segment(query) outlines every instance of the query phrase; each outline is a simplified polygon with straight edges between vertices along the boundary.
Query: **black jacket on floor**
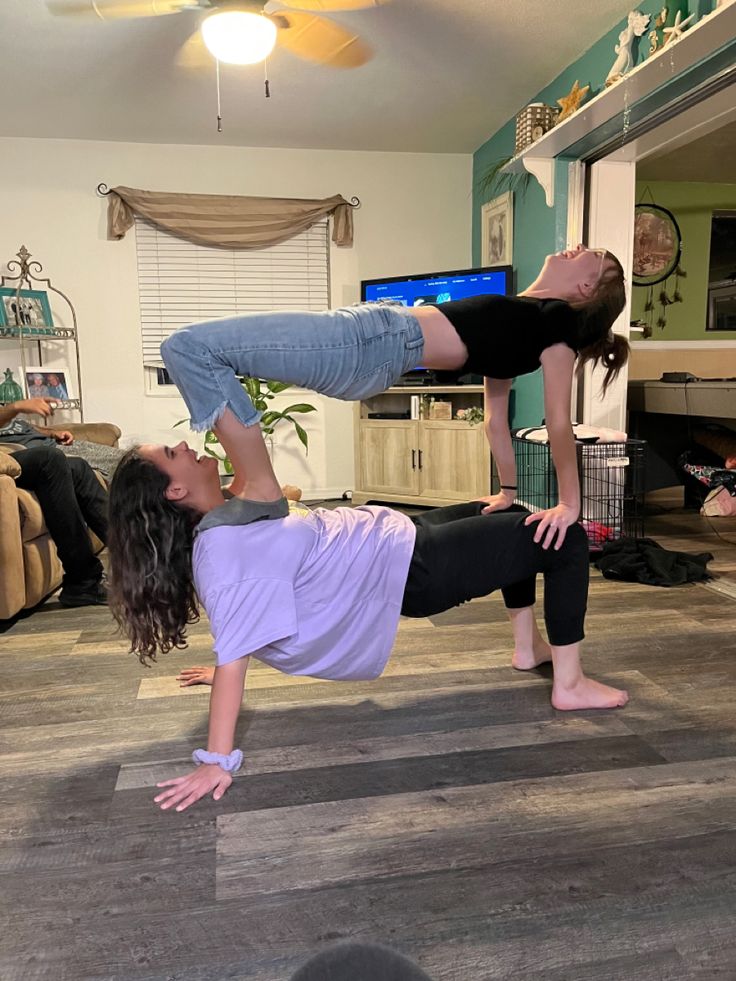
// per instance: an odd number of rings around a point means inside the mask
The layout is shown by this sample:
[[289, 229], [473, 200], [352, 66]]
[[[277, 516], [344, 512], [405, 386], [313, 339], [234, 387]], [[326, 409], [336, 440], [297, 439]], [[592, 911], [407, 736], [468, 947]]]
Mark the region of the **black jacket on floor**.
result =
[[651, 539], [624, 538], [604, 545], [602, 552], [595, 562], [595, 566], [603, 573], [605, 578], [661, 586], [670, 586], [705, 580], [712, 578], [705, 565], [713, 559], [713, 555], [707, 552], [695, 554], [667, 550]]

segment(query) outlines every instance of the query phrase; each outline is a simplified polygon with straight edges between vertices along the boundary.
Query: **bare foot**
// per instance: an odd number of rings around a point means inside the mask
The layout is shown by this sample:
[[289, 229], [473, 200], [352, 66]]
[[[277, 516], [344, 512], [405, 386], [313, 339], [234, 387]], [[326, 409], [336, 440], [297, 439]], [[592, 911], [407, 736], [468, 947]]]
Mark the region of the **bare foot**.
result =
[[552, 657], [550, 646], [540, 637], [534, 640], [532, 651], [521, 649], [518, 645], [515, 649], [512, 658], [512, 667], [518, 670], [526, 671], [534, 669], [543, 663], [551, 661]]
[[551, 701], [554, 708], [565, 711], [587, 709], [608, 709], [622, 707], [628, 702], [629, 697], [627, 691], [617, 689], [582, 676], [572, 687], [564, 687], [560, 684], [553, 682], [553, 687]]
[[180, 687], [184, 687], [201, 684], [206, 685], [212, 685], [214, 677], [214, 668], [210, 667], [197, 666], [189, 668], [185, 668], [176, 678], [181, 682]]

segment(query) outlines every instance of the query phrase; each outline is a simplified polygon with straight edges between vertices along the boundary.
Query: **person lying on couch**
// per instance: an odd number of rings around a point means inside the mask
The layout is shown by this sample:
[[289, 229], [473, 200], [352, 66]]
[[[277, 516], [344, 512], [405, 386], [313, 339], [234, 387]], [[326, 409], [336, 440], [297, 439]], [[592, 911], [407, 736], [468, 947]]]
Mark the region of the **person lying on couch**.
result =
[[[0, 443], [5, 442], [20, 444], [27, 448], [42, 446], [60, 447], [65, 455], [83, 458], [93, 469], [99, 471], [108, 483], [123, 453], [118, 447], [77, 439], [67, 430], [35, 425], [25, 420], [13, 417], [3, 425], [3, 414], [12, 410], [16, 412], [35, 412], [48, 416], [53, 412], [54, 398], [39, 397], [13, 403], [0, 410]], [[42, 409], [49, 410], [48, 415]]]
[[55, 544], [64, 572], [61, 592], [59, 598], [61, 605], [71, 607], [107, 604], [107, 592], [103, 580], [103, 566], [94, 553], [88, 532], [88, 527], [105, 543], [107, 539], [107, 493], [89, 464], [79, 457], [64, 455], [56, 444], [68, 445], [73, 439], [70, 432], [51, 430], [54, 436], [47, 436], [36, 427], [16, 418], [19, 413], [32, 413], [48, 419], [53, 413], [53, 399], [39, 397], [14, 402], [0, 408], [0, 443], [21, 443], [24, 449], [9, 453], [20, 466], [21, 472], [16, 481], [18, 486], [34, 493], [38, 500], [50, 535]]

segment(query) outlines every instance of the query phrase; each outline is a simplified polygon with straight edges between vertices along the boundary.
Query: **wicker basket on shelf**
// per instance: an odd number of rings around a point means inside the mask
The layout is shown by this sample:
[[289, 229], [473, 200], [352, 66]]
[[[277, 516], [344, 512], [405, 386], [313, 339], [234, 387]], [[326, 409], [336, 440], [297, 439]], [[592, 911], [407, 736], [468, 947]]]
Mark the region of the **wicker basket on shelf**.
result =
[[515, 154], [519, 153], [555, 126], [560, 110], [543, 103], [534, 103], [526, 106], [516, 115], [516, 129]]

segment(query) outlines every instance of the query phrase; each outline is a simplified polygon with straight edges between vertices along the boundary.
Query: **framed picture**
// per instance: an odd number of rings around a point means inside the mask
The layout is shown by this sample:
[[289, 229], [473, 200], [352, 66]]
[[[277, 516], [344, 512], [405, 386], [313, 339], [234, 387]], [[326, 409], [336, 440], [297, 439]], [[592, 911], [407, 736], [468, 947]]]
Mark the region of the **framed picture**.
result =
[[59, 368], [51, 368], [40, 366], [32, 366], [26, 365], [24, 374], [23, 368], [19, 369], [19, 374], [24, 380], [28, 398], [44, 397], [62, 400], [74, 399], [74, 397], [69, 379], [70, 375], [69, 369], [65, 367]]
[[0, 287], [0, 328], [6, 328], [5, 333], [16, 333], [15, 328], [21, 327], [24, 334], [41, 335], [53, 333], [53, 321], [47, 293], [43, 291], [25, 289], [18, 291], [12, 287]]
[[673, 214], [665, 208], [652, 204], [638, 204], [635, 208], [633, 265], [633, 285], [646, 287], [651, 286], [663, 281], [675, 272], [679, 264], [681, 252], [681, 233], [677, 222]]
[[506, 192], [483, 206], [481, 210], [481, 234], [482, 238], [481, 265], [488, 266], [511, 265], [513, 253], [513, 192]]

